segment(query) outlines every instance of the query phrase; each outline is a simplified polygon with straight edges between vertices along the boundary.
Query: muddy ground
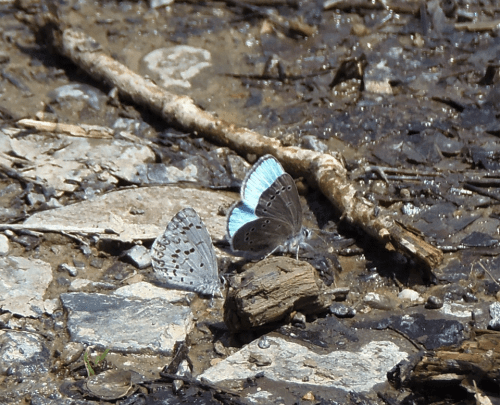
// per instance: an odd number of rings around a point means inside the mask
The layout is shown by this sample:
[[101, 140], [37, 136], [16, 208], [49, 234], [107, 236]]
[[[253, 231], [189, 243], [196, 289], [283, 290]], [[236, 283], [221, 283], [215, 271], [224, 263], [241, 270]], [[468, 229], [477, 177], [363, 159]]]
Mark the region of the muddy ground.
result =
[[[312, 183], [297, 178], [307, 227], [323, 230], [316, 253], [307, 257], [326, 286], [350, 291], [341, 301], [357, 315], [341, 318], [343, 327], [331, 325], [339, 311], [334, 308], [301, 321], [288, 318], [265, 330], [231, 334], [224, 325], [222, 301], [193, 298], [191, 305], [197, 327], [189, 333], [190, 359], [195, 377], [266, 333], [325, 343], [320, 350], [358, 349], [372, 341], [394, 339], [410, 354], [415, 340], [427, 352], [457, 345], [474, 338], [474, 329], [496, 329], [490, 307], [500, 296], [499, 240], [500, 212], [499, 113], [500, 1], [433, 1], [416, 2], [282, 1], [156, 2], [29, 2], [0, 2], [0, 129], [0, 224], [53, 223], [61, 226], [122, 228], [121, 237], [105, 239], [83, 232], [2, 228], [9, 241], [4, 256], [48, 262], [50, 279], [38, 300], [53, 303], [53, 309], [19, 310], [1, 301], [1, 330], [33, 332], [48, 339], [39, 387], [35, 381], [21, 387], [24, 376], [4, 366], [0, 378], [0, 403], [62, 403], [71, 395], [80, 401], [125, 399], [66, 387], [86, 378], [82, 356], [62, 365], [57, 360], [75, 337], [68, 330], [69, 292], [108, 293], [119, 287], [155, 278], [150, 266], [142, 267], [123, 253], [135, 245], [148, 247], [178, 209], [191, 204], [204, 219], [218, 249], [220, 271], [236, 275], [244, 263], [231, 257], [225, 237], [225, 213], [237, 196], [245, 173], [258, 157], [252, 153], [241, 155], [204, 139], [204, 133], [190, 133], [123, 96], [56, 51], [40, 17], [46, 13], [92, 37], [112, 58], [171, 92], [191, 97], [196, 105], [222, 119], [281, 141], [284, 146], [297, 146], [323, 153], [341, 153], [350, 180], [362, 197], [445, 254], [441, 264], [429, 270], [375, 241], [364, 232], [349, 225]], [[499, 376], [478, 381], [479, 391], [459, 377], [431, 388], [417, 379], [402, 388], [395, 381], [355, 393], [332, 394], [328, 387], [311, 388], [263, 379], [260, 388], [272, 395], [259, 403], [429, 403], [472, 404], [480, 391], [499, 404]], [[149, 348], [136, 358], [125, 350], [112, 350], [106, 359], [117, 368], [131, 361], [141, 372], [141, 395], [149, 399], [162, 367], [170, 363], [172, 355]], [[19, 124], [21, 119], [80, 125], [96, 125], [110, 129], [106, 136], [80, 138]], [[211, 197], [201, 197], [198, 192], [154, 193], [141, 200], [140, 189], [174, 184], [214, 191]], [[99, 203], [101, 196], [121, 190], [139, 193]], [[144, 237], [126, 233], [127, 224], [142, 224], [146, 227]], [[181, 390], [181, 399], [198, 394], [196, 403], [213, 403], [198, 393]], [[421, 329], [404, 328], [404, 316], [414, 316]], [[214, 403], [237, 403], [227, 386], [225, 394]], [[64, 215], [55, 210], [87, 202]], [[127, 197], [135, 200], [132, 208], [118, 208]], [[259, 383], [253, 379], [237, 389], [250, 390]], [[351, 340], [347, 329], [368, 331]], [[63, 393], [51, 397], [43, 383]], [[73, 282], [79, 279], [93, 282], [77, 288]], [[400, 293], [411, 289], [411, 299]]]

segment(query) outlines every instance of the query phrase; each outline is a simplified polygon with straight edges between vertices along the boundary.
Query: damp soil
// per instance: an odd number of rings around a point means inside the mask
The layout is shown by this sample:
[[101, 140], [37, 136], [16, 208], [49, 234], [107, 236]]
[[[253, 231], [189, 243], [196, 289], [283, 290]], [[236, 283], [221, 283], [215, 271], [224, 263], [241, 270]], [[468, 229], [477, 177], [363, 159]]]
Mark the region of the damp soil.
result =
[[[144, 2], [78, 1], [37, 3], [23, 0], [0, 3], [0, 127], [12, 127], [21, 118], [41, 119], [63, 123], [112, 126], [120, 117], [144, 123], [134, 134], [153, 143], [157, 162], [174, 162], [218, 148], [201, 139], [203, 134], [184, 134], [128, 100], [113, 97], [111, 88], [95, 80], [49, 47], [34, 22], [38, 13], [52, 11], [72, 27], [86, 31], [113, 57], [138, 73], [152, 77], [141, 59], [155, 49], [184, 45], [209, 51], [211, 63], [188, 80], [190, 87], [174, 85], [168, 90], [191, 97], [199, 106], [225, 120], [252, 129], [290, 145], [341, 155], [360, 193], [445, 252], [444, 263], [431, 274], [376, 243], [360, 231], [343, 225], [342, 217], [311, 184], [299, 187], [306, 220], [312, 228], [326, 229], [340, 238], [331, 238], [321, 254], [335, 255], [338, 261], [324, 280], [351, 289], [346, 304], [359, 309], [364, 323], [404, 312], [413, 306], [399, 303], [397, 294], [406, 287], [416, 290], [425, 301], [429, 295], [443, 296], [453, 289], [467, 292], [486, 305], [497, 300], [500, 289], [499, 244], [500, 215], [498, 185], [500, 181], [498, 137], [500, 133], [498, 60], [500, 49], [498, 25], [476, 30], [474, 23], [500, 20], [500, 2], [433, 1], [375, 6], [370, 2], [271, 1], [242, 3], [238, 1], [205, 2], [179, 1], [157, 9]], [[138, 270], [120, 258], [127, 246], [117, 245], [102, 251], [94, 246], [90, 255], [82, 253], [78, 241], [63, 234], [12, 234], [10, 255], [44, 259], [54, 270], [54, 280], [48, 288], [45, 299], [57, 298], [68, 289], [67, 275], [57, 271], [61, 263], [83, 263], [79, 277], [98, 282], [128, 278], [138, 272], [150, 278], [152, 269]], [[207, 300], [198, 299], [192, 304], [198, 326], [189, 338], [194, 375], [261, 334], [252, 332], [226, 339], [224, 351], [214, 351], [214, 336], [224, 335], [222, 308], [212, 308]], [[30, 200], [30, 193], [44, 194], [41, 186], [13, 175], [3, 165], [0, 169], [0, 223], [18, 223], [49, 206]], [[62, 352], [70, 337], [64, 328], [58, 328], [52, 315], [35, 319], [19, 319], [18, 328], [48, 335], [53, 343], [50, 354]], [[129, 182], [80, 182], [77, 178], [74, 191], [53, 194], [61, 206], [95, 195], [130, 186]], [[84, 98], [64, 102], [53, 93], [64, 85], [80, 85], [87, 96], [90, 89], [97, 94], [98, 108]], [[112, 354], [109, 360], [118, 364], [126, 361], [152, 365], [148, 378], [158, 377], [156, 366], [169, 361], [156, 357]], [[394, 312], [372, 308], [362, 303], [366, 293], [375, 291], [395, 300]], [[312, 30], [312, 35], [273, 24], [269, 11], [289, 21], [299, 21]], [[278, 397], [291, 398], [285, 385], [266, 388]], [[51, 371], [53, 378], [64, 382], [69, 370]], [[476, 319], [479, 328], [487, 328], [488, 317], [484, 314]], [[21, 392], [13, 401], [28, 400], [28, 394]], [[253, 164], [256, 156], [242, 156]], [[237, 183], [225, 188], [238, 191]], [[10, 383], [3, 375], [0, 385]], [[30, 136], [29, 130], [16, 136]], [[374, 392], [370, 400], [378, 401]]]

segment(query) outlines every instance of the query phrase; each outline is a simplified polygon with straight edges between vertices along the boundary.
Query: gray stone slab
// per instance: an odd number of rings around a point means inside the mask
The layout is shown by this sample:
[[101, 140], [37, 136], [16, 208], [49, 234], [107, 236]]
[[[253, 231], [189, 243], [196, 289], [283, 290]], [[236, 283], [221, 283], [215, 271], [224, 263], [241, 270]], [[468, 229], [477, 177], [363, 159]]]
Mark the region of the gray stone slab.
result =
[[245, 380], [263, 372], [265, 377], [274, 381], [281, 381], [312, 386], [336, 388], [349, 392], [367, 392], [377, 384], [387, 381], [386, 374], [394, 366], [402, 360], [407, 358], [408, 354], [400, 350], [398, 346], [388, 341], [375, 341], [362, 346], [358, 352], [343, 351], [339, 350], [326, 354], [319, 354], [302, 345], [277, 337], [266, 337], [270, 345], [262, 345], [261, 349], [256, 340], [204, 372], [198, 377], [213, 383], [219, 383], [224, 381]]
[[73, 341], [91, 345], [96, 345], [116, 351], [137, 352], [150, 351], [169, 355], [176, 341], [183, 341], [193, 326], [193, 315], [189, 307], [178, 305], [174, 305], [162, 299], [151, 299], [145, 300], [93, 293], [68, 293], [60, 295], [63, 306], [68, 313], [67, 326]]

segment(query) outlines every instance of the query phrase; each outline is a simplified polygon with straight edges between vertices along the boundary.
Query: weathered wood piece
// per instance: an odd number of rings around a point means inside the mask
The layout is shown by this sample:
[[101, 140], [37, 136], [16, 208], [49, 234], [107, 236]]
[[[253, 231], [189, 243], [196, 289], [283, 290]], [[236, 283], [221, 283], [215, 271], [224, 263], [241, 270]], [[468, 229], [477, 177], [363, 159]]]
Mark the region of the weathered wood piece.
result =
[[224, 319], [228, 328], [233, 332], [256, 328], [285, 319], [293, 311], [299, 311], [304, 314], [308, 314], [324, 312], [335, 298], [332, 292], [328, 291], [317, 275], [317, 271], [308, 263], [285, 257], [270, 257], [252, 266], [252, 267], [238, 276], [238, 280], [234, 280], [228, 292], [224, 306]]
[[347, 172], [341, 157], [293, 147], [284, 147], [278, 139], [269, 138], [251, 130], [223, 121], [198, 107], [190, 97], [177, 95], [162, 88], [132, 71], [106, 54], [95, 40], [84, 33], [68, 27], [51, 14], [40, 15], [37, 24], [44, 36], [50, 40], [52, 46], [97, 80], [117, 88], [122, 96], [128, 98], [160, 115], [164, 120], [181, 128], [186, 131], [201, 135], [214, 142], [228, 147], [243, 155], [252, 154], [259, 156], [266, 154], [273, 154], [292, 175], [305, 176], [309, 183], [318, 187], [342, 215], [343, 220], [362, 229], [389, 249], [395, 249], [418, 263], [427, 269], [433, 269], [442, 262], [443, 253], [420, 238], [404, 229], [389, 215], [385, 215], [372, 203], [359, 194], [357, 188], [347, 178]]
[[459, 348], [426, 353], [416, 365], [408, 379], [403, 385], [424, 390], [431, 389], [456, 390], [459, 385], [473, 395], [475, 393], [474, 382], [483, 390], [500, 393], [500, 332], [485, 330], [475, 330], [475, 338], [463, 342]]

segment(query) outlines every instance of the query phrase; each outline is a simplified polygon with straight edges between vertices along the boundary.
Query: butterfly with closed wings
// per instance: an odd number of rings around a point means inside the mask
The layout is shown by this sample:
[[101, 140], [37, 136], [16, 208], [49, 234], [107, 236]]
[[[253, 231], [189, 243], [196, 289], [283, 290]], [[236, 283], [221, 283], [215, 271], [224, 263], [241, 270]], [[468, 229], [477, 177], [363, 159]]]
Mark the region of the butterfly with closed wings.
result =
[[160, 282], [168, 287], [196, 292], [202, 295], [221, 296], [220, 285], [216, 255], [212, 244], [212, 240], [200, 217], [193, 208], [188, 207], [180, 211], [175, 215], [167, 226], [163, 234], [158, 237], [154, 242], [151, 249], [152, 265], [157, 278]]
[[244, 179], [241, 190], [241, 201], [232, 206], [228, 215], [227, 232], [233, 253], [243, 255], [266, 256], [280, 249], [289, 252], [296, 250], [303, 245], [310, 232], [302, 226], [302, 210], [297, 189], [292, 177], [286, 173], [279, 162], [272, 155], [265, 155], [256, 162]]

